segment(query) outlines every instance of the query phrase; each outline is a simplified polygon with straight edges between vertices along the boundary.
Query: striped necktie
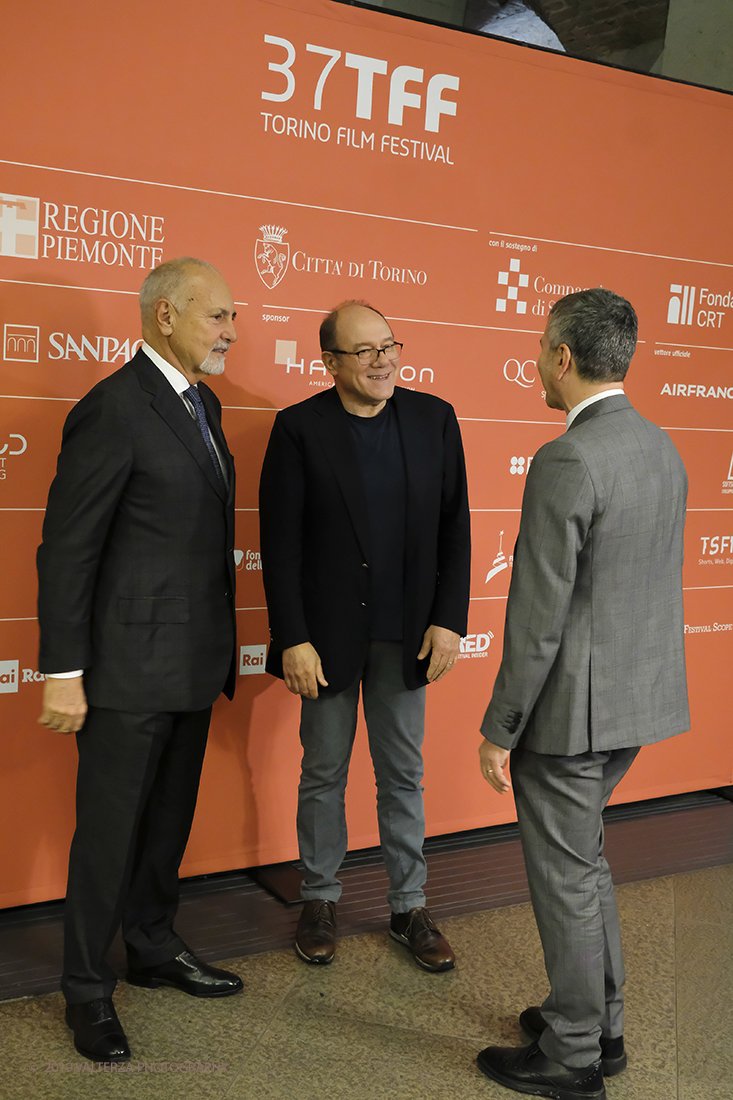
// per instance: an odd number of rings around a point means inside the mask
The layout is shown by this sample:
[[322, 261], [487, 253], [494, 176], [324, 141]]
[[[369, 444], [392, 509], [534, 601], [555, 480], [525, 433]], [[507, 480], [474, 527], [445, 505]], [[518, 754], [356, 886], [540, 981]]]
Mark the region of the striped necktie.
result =
[[196, 385], [192, 385], [182, 392], [192, 403], [200, 430], [207, 449], [214, 465], [222, 489], [226, 492], [226, 485], [220, 463], [212, 441], [203, 403]]

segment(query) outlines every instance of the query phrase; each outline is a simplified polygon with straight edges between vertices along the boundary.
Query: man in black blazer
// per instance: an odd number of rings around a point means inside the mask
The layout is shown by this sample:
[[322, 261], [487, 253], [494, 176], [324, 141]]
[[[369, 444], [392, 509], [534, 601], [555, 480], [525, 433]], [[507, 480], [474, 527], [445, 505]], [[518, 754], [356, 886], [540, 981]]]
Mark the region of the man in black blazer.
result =
[[377, 803], [381, 845], [390, 882], [391, 936], [409, 948], [418, 964], [433, 973], [453, 968], [456, 959], [425, 908], [424, 812], [422, 794], [425, 685], [441, 678], [454, 665], [468, 621], [470, 538], [465, 466], [459, 429], [452, 406], [433, 396], [396, 387], [401, 349], [384, 317], [364, 302], [346, 302], [324, 320], [320, 333], [323, 363], [334, 379], [334, 387], [277, 414], [264, 462], [260, 490], [261, 549], [272, 640], [266, 667], [302, 699], [300, 734], [304, 752], [298, 804], [298, 839], [305, 875], [301, 891], [305, 903], [296, 934], [296, 951], [306, 962], [324, 964], [333, 960], [336, 940], [335, 906], [342, 889], [336, 874], [347, 848], [344, 796], [361, 689], [378, 792]]
[[40, 669], [47, 674], [41, 724], [64, 733], [78, 732], [77, 823], [71, 849], [66, 903], [63, 990], [77, 1051], [97, 1061], [122, 1061], [131, 1055], [111, 999], [117, 977], [104, 958], [120, 923], [128, 955], [128, 982], [148, 987], [171, 986], [196, 996], [224, 996], [242, 989], [241, 979], [196, 960], [172, 928], [178, 904], [178, 872], [193, 818], [212, 705], [223, 690], [231, 699], [236, 675], [233, 553], [234, 467], [221, 427], [221, 404], [201, 379], [223, 372], [225, 355], [235, 338], [233, 298], [219, 271], [203, 261], [186, 258], [163, 263], [146, 277], [140, 295], [144, 342], [132, 361], [94, 387], [74, 408], [67, 419], [38, 554], [39, 587]]

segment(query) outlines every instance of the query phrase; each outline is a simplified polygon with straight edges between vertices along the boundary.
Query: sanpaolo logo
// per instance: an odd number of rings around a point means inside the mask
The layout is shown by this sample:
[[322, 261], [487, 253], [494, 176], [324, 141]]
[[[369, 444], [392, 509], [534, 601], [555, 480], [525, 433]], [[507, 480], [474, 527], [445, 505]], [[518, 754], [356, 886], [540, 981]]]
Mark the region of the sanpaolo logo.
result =
[[496, 310], [500, 312], [507, 312], [510, 303], [514, 303], [516, 314], [527, 314], [527, 300], [519, 297], [519, 291], [529, 286], [529, 275], [520, 271], [521, 260], [517, 259], [510, 259], [509, 271], [499, 271], [498, 276], [498, 285], [506, 287], [506, 297], [496, 297]]
[[671, 296], [668, 307], [667, 323], [674, 324], [691, 325], [693, 321], [693, 316], [696, 297], [696, 287], [679, 284], [670, 284], [670, 291]]
[[39, 326], [11, 324], [4, 324], [3, 357], [5, 361], [39, 363], [39, 356], [40, 331]]
[[260, 227], [261, 237], [255, 242], [255, 263], [258, 274], [261, 280], [268, 289], [274, 289], [283, 278], [288, 268], [290, 256], [290, 248], [289, 243], [283, 241], [283, 237], [288, 231], [285, 227], [267, 224]]
[[39, 223], [40, 198], [0, 193], [0, 255], [38, 259]]
[[240, 659], [239, 674], [244, 675], [263, 674], [265, 671], [265, 663], [267, 647], [265, 643], [262, 645], [244, 645], [240, 646]]
[[11, 660], [9, 661], [0, 661], [0, 693], [11, 693], [18, 692], [19, 672], [19, 660]]

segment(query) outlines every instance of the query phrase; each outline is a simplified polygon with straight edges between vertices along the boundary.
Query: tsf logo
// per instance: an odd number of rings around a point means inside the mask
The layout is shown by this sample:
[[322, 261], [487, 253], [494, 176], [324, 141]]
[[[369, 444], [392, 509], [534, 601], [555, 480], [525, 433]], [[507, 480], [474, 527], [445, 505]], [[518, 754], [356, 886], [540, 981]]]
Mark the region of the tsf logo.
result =
[[264, 674], [265, 670], [265, 664], [267, 645], [242, 645], [240, 648], [240, 664], [239, 671], [240, 675]]
[[0, 661], [0, 693], [5, 693], [18, 692], [19, 670], [19, 660], [12, 660], [10, 661]]
[[259, 227], [263, 237], [257, 239], [255, 246], [255, 262], [258, 275], [266, 287], [271, 290], [277, 286], [284, 276], [288, 268], [290, 256], [290, 248], [289, 243], [283, 241], [283, 237], [288, 231], [284, 227], [272, 225], [264, 225]]
[[39, 210], [40, 202], [39, 198], [0, 193], [0, 255], [38, 259], [39, 219]]
[[40, 331], [39, 326], [11, 324], [4, 324], [3, 357], [6, 361], [39, 363], [39, 356]]

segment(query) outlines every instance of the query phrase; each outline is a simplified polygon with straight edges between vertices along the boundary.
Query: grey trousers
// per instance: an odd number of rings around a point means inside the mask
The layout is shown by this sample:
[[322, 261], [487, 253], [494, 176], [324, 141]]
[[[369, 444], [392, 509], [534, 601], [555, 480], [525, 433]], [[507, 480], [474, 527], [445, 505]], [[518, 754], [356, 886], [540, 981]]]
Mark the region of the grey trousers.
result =
[[320, 898], [336, 902], [343, 888], [336, 874], [348, 847], [344, 797], [357, 720], [358, 701], [361, 687], [370, 748], [377, 788], [377, 812], [381, 847], [390, 883], [387, 899], [394, 913], [425, 905], [426, 865], [422, 850], [425, 828], [422, 791], [425, 688], [407, 690], [402, 674], [402, 642], [371, 641], [363, 668], [349, 688], [339, 694], [302, 700], [300, 735], [303, 751], [297, 820], [300, 857], [306, 869], [301, 891], [306, 900]]
[[639, 750], [635, 748], [586, 753], [567, 757], [534, 753], [520, 747], [511, 752], [511, 770], [522, 845], [533, 908], [542, 944], [551, 991], [541, 1010], [548, 1025], [539, 1042], [547, 1057], [569, 1067], [582, 1068], [600, 1059], [599, 1036], [614, 1038], [623, 1034], [623, 985], [625, 980], [618, 915], [610, 871], [603, 854], [603, 829], [601, 813], [615, 787], [627, 771]]

